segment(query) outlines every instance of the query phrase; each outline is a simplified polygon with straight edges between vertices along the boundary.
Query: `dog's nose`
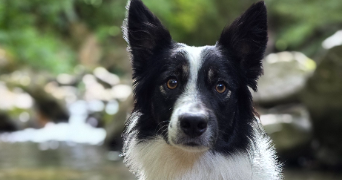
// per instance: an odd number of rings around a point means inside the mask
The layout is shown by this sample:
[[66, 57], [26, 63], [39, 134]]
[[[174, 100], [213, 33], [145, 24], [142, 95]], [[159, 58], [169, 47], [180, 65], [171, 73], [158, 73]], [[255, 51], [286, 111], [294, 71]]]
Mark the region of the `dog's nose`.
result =
[[191, 137], [197, 137], [201, 135], [206, 131], [207, 127], [207, 122], [206, 118], [201, 116], [187, 115], [183, 115], [179, 117], [180, 123], [180, 127], [185, 134]]

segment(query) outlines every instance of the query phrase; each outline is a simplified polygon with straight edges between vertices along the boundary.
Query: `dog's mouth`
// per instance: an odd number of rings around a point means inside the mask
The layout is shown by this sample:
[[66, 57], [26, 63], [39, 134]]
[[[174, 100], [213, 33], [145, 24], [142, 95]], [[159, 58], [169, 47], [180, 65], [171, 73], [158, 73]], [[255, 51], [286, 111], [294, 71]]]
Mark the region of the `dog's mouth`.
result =
[[173, 141], [174, 143], [174, 144], [178, 145], [187, 146], [196, 147], [203, 146], [203, 142], [202, 144], [199, 140], [189, 140], [182, 139]]
[[199, 143], [195, 142], [188, 142], [186, 143], [185, 143], [182, 145], [194, 147], [201, 146]]
[[210, 144], [209, 143], [204, 141], [203, 139], [199, 138], [172, 138], [170, 143], [171, 145], [179, 148], [186, 151], [195, 152], [205, 151], [209, 149], [210, 148]]

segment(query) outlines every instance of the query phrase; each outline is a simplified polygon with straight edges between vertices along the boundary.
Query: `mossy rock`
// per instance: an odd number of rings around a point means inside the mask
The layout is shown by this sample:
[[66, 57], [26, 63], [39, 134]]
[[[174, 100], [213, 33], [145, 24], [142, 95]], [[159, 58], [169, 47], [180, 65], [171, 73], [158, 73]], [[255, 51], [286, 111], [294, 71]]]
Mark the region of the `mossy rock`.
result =
[[316, 66], [315, 62], [303, 54], [299, 52], [282, 52], [270, 54], [266, 57], [263, 63], [264, 69], [264, 75], [259, 78], [258, 85], [258, 92], [253, 93], [254, 102], [257, 104], [262, 106], [283, 104], [284, 103], [294, 102], [299, 99], [297, 96], [304, 87], [305, 82], [312, 74]]
[[318, 141], [319, 145], [318, 149], [329, 149], [330, 155], [335, 154], [339, 154], [336, 158], [335, 163], [342, 163], [342, 146], [341, 142], [342, 138], [342, 46], [336, 46], [328, 51], [326, 55], [323, 57], [318, 65], [317, 69], [311, 78], [309, 78], [303, 91], [301, 94], [301, 101], [305, 104], [309, 111], [313, 122], [314, 136]]

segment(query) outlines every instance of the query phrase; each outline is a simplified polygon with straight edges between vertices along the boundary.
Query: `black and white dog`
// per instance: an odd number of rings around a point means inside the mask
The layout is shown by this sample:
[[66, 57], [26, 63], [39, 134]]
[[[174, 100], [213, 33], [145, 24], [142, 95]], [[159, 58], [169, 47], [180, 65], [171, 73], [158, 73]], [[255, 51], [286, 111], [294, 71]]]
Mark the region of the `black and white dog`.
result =
[[262, 60], [267, 42], [267, 15], [266, 8], [263, 2], [255, 3], [240, 17], [229, 26], [224, 29], [216, 45], [212, 46], [194, 47], [173, 41], [168, 31], [140, 0], [131, 0], [128, 5], [127, 18], [124, 23], [124, 36], [128, 43], [132, 59], [135, 103], [133, 112], [127, 122], [124, 136], [124, 146], [123, 150], [125, 163], [140, 180], [270, 180], [276, 180], [281, 179], [281, 168], [276, 159], [274, 149], [269, 139], [260, 126], [252, 105], [252, 98], [249, 89], [257, 90], [257, 79], [262, 73]]

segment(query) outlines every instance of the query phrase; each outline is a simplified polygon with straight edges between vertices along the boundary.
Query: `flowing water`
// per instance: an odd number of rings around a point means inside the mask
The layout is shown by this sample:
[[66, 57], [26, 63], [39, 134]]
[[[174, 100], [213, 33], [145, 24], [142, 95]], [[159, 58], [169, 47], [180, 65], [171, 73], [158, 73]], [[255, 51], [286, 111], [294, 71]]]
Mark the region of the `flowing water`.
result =
[[[135, 178], [129, 173], [127, 169], [122, 163], [122, 158], [119, 157], [119, 152], [109, 152], [101, 146], [90, 145], [52, 141], [44, 143], [20, 142], [15, 143], [3, 142], [0, 141], [0, 180], [134, 180]], [[298, 169], [287, 169], [285, 172], [285, 180], [342, 180], [342, 175], [337, 173], [314, 171]]]
[[123, 164], [118, 152], [109, 152], [100, 146], [88, 145], [52, 141], [44, 144], [32, 143], [31, 142], [17, 143], [0, 142], [0, 179], [3, 180], [129, 180], [134, 179]]

